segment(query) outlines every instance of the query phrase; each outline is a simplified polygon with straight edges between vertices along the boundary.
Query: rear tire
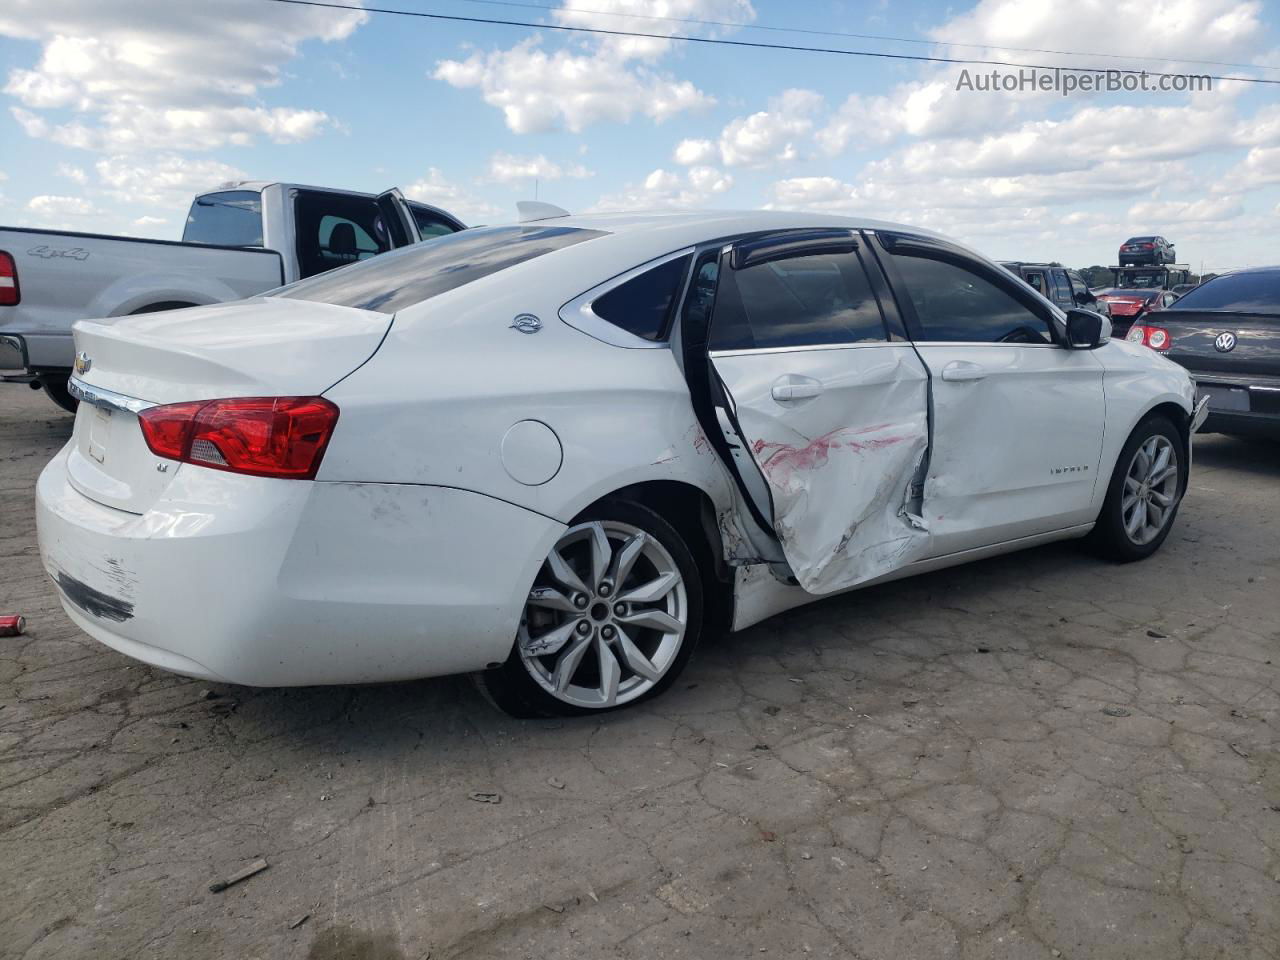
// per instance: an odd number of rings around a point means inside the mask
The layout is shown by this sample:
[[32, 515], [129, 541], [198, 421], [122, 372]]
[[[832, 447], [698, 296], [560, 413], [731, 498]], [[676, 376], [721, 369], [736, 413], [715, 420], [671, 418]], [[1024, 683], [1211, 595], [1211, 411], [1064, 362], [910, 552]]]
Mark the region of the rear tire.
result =
[[511, 653], [503, 665], [478, 676], [484, 693], [502, 710], [517, 717], [572, 716], [599, 713], [638, 703], [660, 695], [675, 681], [691, 657], [702, 632], [704, 616], [703, 589], [699, 568], [682, 535], [650, 508], [626, 500], [608, 500], [588, 509], [571, 524], [542, 566], [530, 592]]
[[1174, 523], [1186, 485], [1187, 469], [1183, 440], [1175, 426], [1164, 416], [1153, 416], [1140, 423], [1127, 440], [1116, 462], [1102, 509], [1090, 537], [1090, 543], [1101, 556], [1120, 563], [1142, 560], [1154, 553], [1166, 539]]
[[50, 378], [40, 377], [40, 384], [45, 393], [53, 402], [66, 411], [75, 414], [78, 407], [78, 400], [70, 394], [67, 388], [67, 376]]

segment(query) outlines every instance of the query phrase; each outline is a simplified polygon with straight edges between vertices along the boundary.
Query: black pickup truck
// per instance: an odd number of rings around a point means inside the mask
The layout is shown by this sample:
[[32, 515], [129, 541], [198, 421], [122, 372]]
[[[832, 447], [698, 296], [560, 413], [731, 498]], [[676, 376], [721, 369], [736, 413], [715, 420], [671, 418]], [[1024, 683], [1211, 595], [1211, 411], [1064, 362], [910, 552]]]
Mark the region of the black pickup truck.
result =
[[1209, 397], [1209, 414], [1203, 430], [1210, 432], [1280, 438], [1280, 266], [1242, 270], [1218, 276], [1190, 291], [1166, 309], [1141, 322], [1165, 331], [1166, 337], [1147, 341], [1168, 344], [1160, 352], [1189, 370], [1196, 381], [1199, 395]]

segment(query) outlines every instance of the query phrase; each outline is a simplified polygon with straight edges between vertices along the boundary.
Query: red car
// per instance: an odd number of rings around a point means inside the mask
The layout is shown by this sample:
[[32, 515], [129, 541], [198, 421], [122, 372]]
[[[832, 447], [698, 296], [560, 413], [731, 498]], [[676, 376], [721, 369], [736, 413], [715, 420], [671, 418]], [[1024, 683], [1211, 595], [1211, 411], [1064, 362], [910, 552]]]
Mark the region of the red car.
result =
[[1178, 299], [1177, 295], [1167, 290], [1156, 288], [1111, 288], [1097, 294], [1098, 299], [1108, 303], [1112, 320], [1113, 336], [1117, 338], [1125, 336], [1132, 325], [1148, 313], [1164, 309]]

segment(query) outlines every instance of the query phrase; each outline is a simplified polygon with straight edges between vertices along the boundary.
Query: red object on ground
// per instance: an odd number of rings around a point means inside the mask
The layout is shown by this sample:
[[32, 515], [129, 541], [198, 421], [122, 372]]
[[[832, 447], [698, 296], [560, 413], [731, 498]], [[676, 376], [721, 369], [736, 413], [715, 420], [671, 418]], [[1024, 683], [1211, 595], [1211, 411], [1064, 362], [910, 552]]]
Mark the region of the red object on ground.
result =
[[25, 617], [18, 615], [0, 615], [0, 636], [17, 636], [23, 634], [25, 627]]

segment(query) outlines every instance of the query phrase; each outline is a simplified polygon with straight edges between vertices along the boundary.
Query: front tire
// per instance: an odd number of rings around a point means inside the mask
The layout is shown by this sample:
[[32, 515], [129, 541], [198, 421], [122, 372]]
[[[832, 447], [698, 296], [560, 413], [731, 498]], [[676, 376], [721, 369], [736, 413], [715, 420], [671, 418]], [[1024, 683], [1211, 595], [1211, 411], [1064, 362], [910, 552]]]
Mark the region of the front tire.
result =
[[1155, 416], [1141, 422], [1127, 440], [1116, 463], [1101, 512], [1091, 536], [1092, 545], [1106, 558], [1123, 563], [1145, 559], [1158, 549], [1171, 531], [1186, 485], [1187, 471], [1183, 441], [1175, 426], [1165, 417]]
[[703, 628], [703, 591], [699, 569], [685, 540], [666, 520], [648, 508], [629, 501], [604, 501], [578, 517], [558, 540], [532, 584], [512, 651], [504, 665], [479, 675], [484, 690], [502, 710], [519, 717], [571, 716], [603, 712], [656, 697], [672, 684], [690, 659]]

